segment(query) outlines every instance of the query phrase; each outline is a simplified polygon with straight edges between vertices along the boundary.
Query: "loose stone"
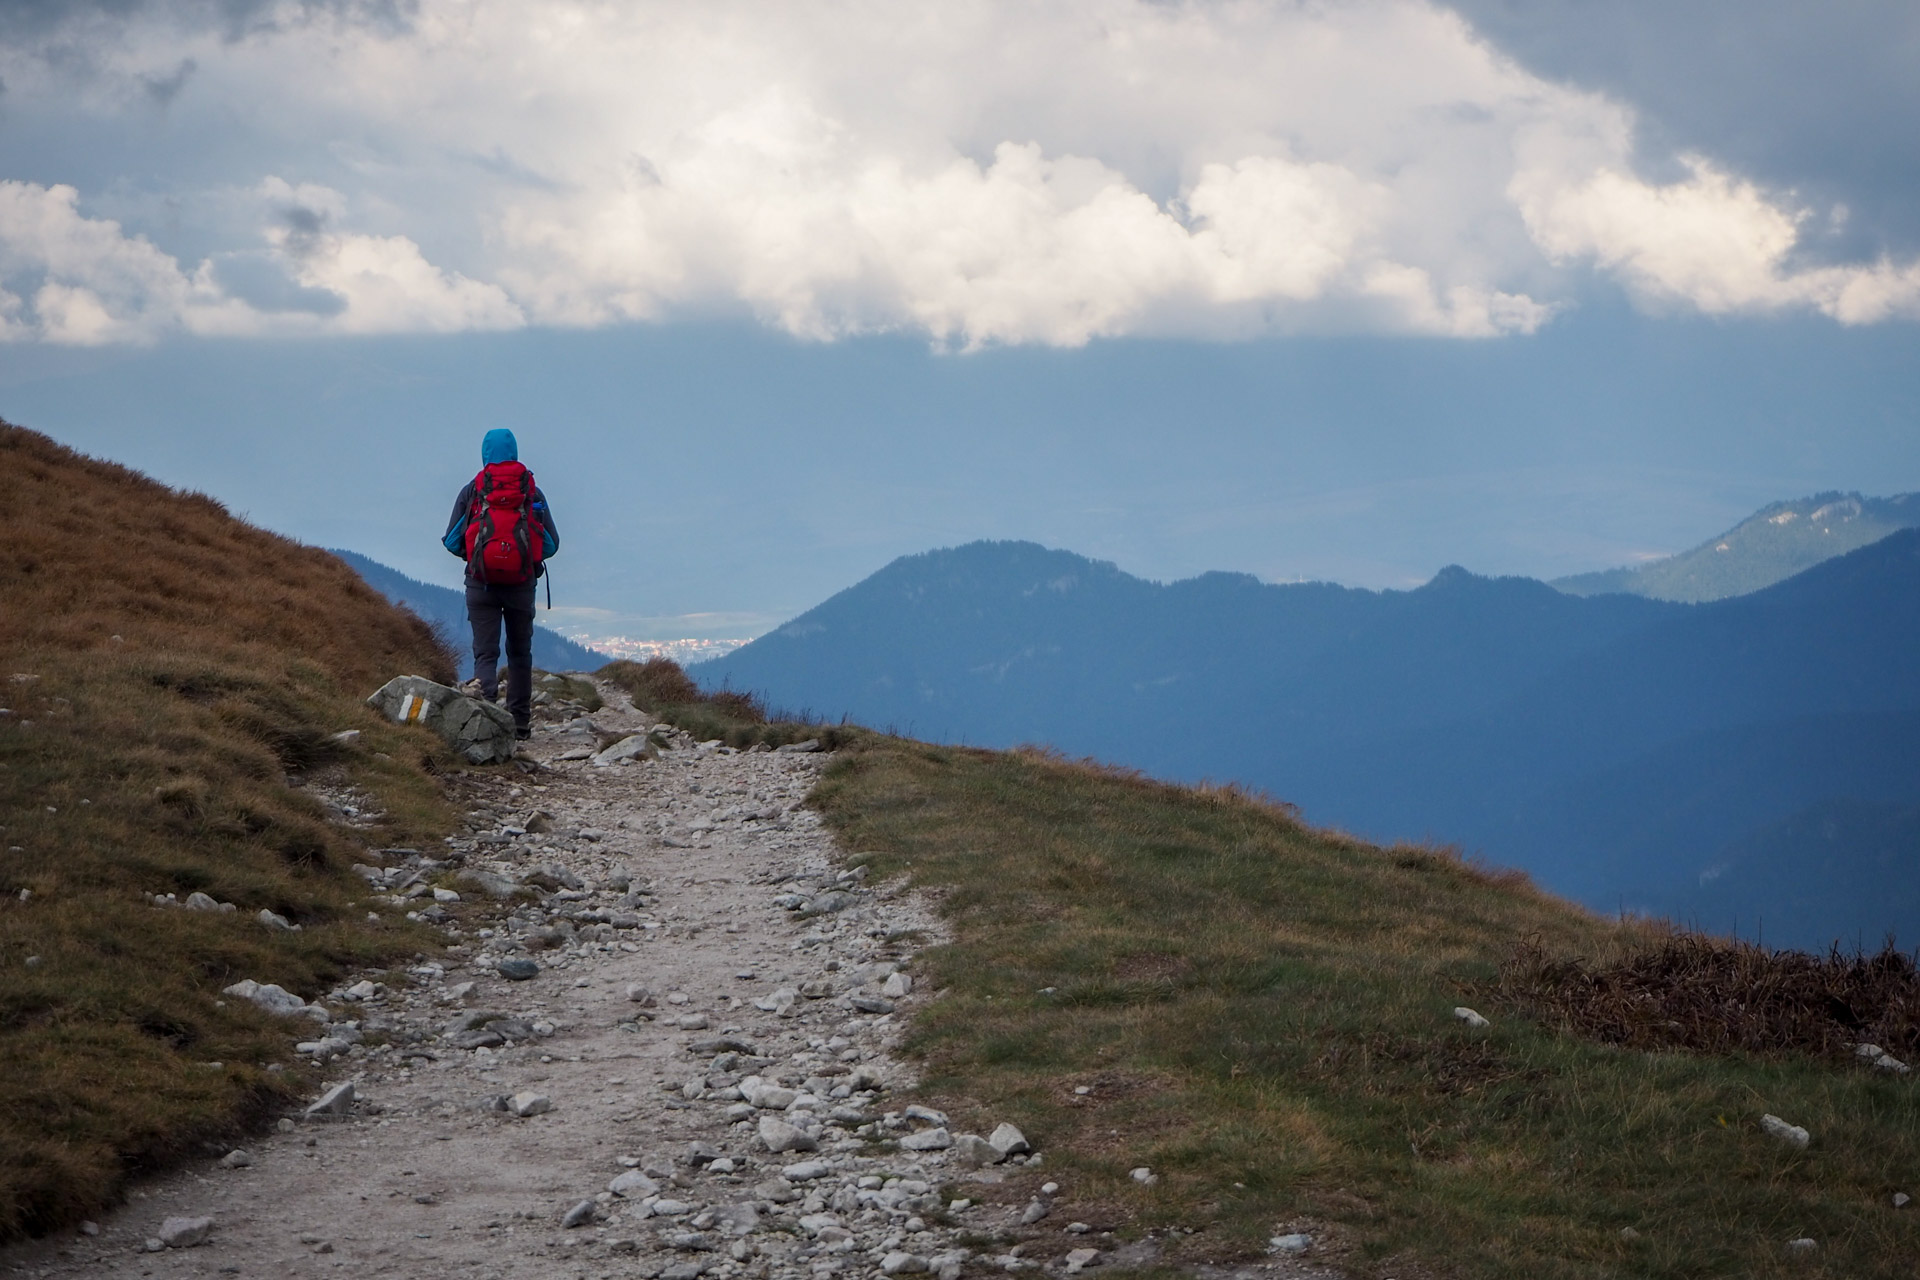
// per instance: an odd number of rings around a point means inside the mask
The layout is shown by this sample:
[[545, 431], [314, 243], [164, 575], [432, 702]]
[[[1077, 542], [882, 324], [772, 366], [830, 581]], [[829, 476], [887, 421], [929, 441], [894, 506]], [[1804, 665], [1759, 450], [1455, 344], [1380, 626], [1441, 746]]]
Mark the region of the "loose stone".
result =
[[199, 1245], [207, 1241], [211, 1235], [215, 1223], [212, 1217], [203, 1216], [199, 1217], [169, 1217], [162, 1222], [156, 1237], [164, 1248], [187, 1248]]
[[317, 1100], [306, 1108], [305, 1115], [310, 1118], [321, 1118], [349, 1114], [356, 1097], [355, 1086], [350, 1081], [336, 1085], [329, 1089]]
[[553, 1104], [550, 1098], [545, 1095], [530, 1091], [525, 1091], [511, 1096], [508, 1106], [513, 1115], [524, 1118], [544, 1114], [553, 1110]]
[[1011, 1156], [1029, 1153], [1032, 1149], [1024, 1135], [1017, 1127], [1010, 1123], [1000, 1123], [988, 1138], [988, 1142], [1001, 1160]]
[[1762, 1130], [1771, 1136], [1794, 1147], [1804, 1149], [1809, 1145], [1810, 1135], [1806, 1129], [1792, 1124], [1772, 1114], [1764, 1114], [1759, 1122]]
[[758, 1127], [758, 1136], [769, 1151], [776, 1154], [789, 1151], [814, 1151], [818, 1149], [817, 1139], [793, 1125], [772, 1116], [761, 1116]]

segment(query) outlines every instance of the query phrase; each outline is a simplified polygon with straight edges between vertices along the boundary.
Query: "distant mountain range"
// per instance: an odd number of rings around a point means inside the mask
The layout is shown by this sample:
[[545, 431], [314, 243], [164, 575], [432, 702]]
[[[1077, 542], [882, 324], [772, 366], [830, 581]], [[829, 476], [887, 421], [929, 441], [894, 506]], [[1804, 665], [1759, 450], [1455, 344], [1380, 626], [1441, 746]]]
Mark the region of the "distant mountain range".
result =
[[1792, 945], [1877, 944], [1888, 930], [1920, 943], [1920, 530], [1902, 530], [1753, 594], [1695, 606], [1614, 593], [1581, 597], [1526, 578], [1487, 579], [1452, 567], [1412, 592], [1373, 592], [1319, 584], [1273, 585], [1225, 573], [1160, 586], [1079, 556], [1026, 543], [983, 543], [904, 558], [733, 654], [693, 669], [704, 683], [757, 691], [774, 703], [935, 739], [999, 746], [1031, 741], [1180, 779], [1239, 780], [1300, 804], [1307, 819], [1375, 838], [1449, 841], [1596, 907], [1679, 915], [1705, 927]]
[[1902, 494], [1887, 498], [1868, 498], [1856, 493], [1831, 492], [1766, 507], [1723, 534], [1677, 555], [1639, 565], [1576, 575], [1555, 580], [1551, 585], [1575, 595], [1626, 593], [1661, 600], [1698, 603], [1745, 595], [1775, 584], [1831, 558], [1875, 542], [1903, 528], [1920, 527], [1920, 494]]
[[[366, 582], [396, 604], [403, 605], [427, 621], [442, 626], [456, 653], [462, 656], [462, 670], [466, 672], [471, 646], [464, 594], [456, 590], [421, 582], [360, 554], [334, 548], [330, 552], [351, 566]], [[612, 659], [542, 626], [535, 625], [532, 656], [537, 667], [551, 671], [593, 671]]]

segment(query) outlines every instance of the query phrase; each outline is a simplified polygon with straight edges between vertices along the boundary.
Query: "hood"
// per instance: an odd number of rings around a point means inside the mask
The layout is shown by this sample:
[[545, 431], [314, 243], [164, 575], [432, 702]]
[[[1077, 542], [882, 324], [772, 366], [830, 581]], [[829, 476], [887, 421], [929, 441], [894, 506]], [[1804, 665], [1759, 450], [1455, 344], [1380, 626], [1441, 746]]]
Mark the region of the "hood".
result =
[[482, 458], [483, 466], [510, 461], [517, 461], [517, 442], [512, 432], [504, 428], [497, 428], [487, 432], [483, 440], [482, 449]]

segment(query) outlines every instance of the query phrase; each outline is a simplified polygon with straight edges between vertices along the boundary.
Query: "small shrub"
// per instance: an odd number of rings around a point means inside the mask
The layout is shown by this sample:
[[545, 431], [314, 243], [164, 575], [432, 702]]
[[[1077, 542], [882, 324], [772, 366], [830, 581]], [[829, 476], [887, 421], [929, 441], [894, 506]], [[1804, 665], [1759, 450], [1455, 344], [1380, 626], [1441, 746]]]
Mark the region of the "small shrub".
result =
[[641, 709], [659, 714], [665, 707], [697, 702], [702, 699], [701, 691], [695, 683], [675, 661], [657, 656], [642, 663], [620, 660], [603, 667], [598, 674], [622, 688]]

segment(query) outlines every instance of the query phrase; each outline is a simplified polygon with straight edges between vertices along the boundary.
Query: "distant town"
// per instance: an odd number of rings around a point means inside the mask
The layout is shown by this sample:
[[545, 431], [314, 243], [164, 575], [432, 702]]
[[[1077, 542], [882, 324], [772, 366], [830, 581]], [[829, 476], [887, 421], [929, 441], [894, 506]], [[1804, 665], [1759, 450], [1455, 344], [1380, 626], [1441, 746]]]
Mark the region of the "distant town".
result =
[[722, 656], [748, 643], [745, 639], [689, 638], [662, 640], [593, 635], [576, 629], [560, 629], [568, 638], [613, 658], [641, 661], [656, 657], [665, 657], [684, 665]]

